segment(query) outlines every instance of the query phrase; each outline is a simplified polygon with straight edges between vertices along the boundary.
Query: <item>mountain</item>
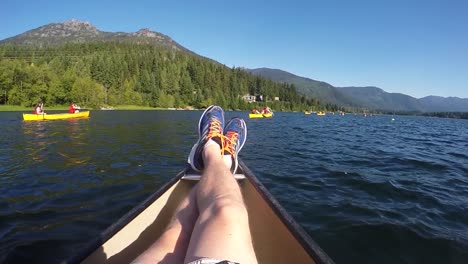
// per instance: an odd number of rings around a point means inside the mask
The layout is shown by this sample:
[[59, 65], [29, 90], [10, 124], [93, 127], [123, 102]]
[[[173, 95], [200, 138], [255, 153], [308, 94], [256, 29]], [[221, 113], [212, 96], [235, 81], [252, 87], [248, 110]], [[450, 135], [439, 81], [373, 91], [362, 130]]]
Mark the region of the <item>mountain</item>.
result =
[[251, 109], [252, 105], [241, 97], [249, 93], [249, 89], [260, 90], [269, 98], [284, 95], [281, 99], [270, 103], [270, 108], [288, 111], [301, 111], [306, 108], [325, 108], [316, 105], [316, 101], [307, 99], [299, 95], [292, 85], [285, 85], [254, 76], [238, 68], [231, 68], [205, 57], [190, 52], [165, 35], [146, 29], [133, 33], [112, 33], [99, 30], [90, 23], [73, 20], [63, 23], [52, 23], [4, 40], [0, 42], [0, 86], [3, 90], [0, 95], [0, 104], [31, 106], [41, 100], [50, 106], [64, 105], [74, 101], [91, 108], [96, 108], [121, 105], [130, 105], [172, 108], [204, 108], [215, 102], [227, 109]]
[[344, 106], [355, 106], [352, 99], [342, 93], [336, 88], [329, 84], [325, 82], [315, 80], [298, 76], [288, 72], [277, 69], [261, 68], [256, 69], [244, 69], [247, 71], [255, 75], [258, 75], [277, 82], [295, 84], [297, 91], [301, 94], [319, 99], [321, 101]]
[[[298, 93], [307, 96], [316, 98], [323, 102], [351, 108], [362, 108], [389, 111], [434, 112], [463, 111], [468, 113], [468, 100], [455, 97], [446, 98], [434, 96], [430, 96], [419, 99], [399, 93], [389, 93], [377, 87], [337, 87], [325, 82], [299, 76], [277, 69], [260, 68], [256, 69], [244, 69], [248, 72], [278, 82], [294, 84]], [[124, 42], [156, 45], [175, 50], [185, 52], [199, 56], [176, 42], [166, 35], [147, 29], [142, 29], [133, 33], [101, 31], [89, 22], [78, 21], [73, 19], [62, 23], [52, 23], [0, 41], [0, 45], [5, 44], [44, 46], [57, 46], [67, 43], [110, 42]], [[210, 58], [204, 58], [213, 62]]]
[[342, 87], [338, 88], [340, 92], [354, 99], [355, 104], [365, 108], [389, 111], [416, 112], [423, 112], [427, 110], [425, 108], [419, 100], [413, 97], [404, 94], [398, 93], [390, 93], [386, 92], [380, 88], [376, 87]]
[[468, 112], [468, 99], [465, 98], [451, 97], [446, 98], [437, 96], [427, 96], [418, 100], [425, 106], [426, 109], [430, 109], [431, 112]]
[[377, 110], [407, 112], [468, 112], [468, 99], [464, 99], [456, 97], [449, 97], [447, 98], [434, 96], [430, 96], [419, 99], [400, 93], [389, 93], [377, 87], [335, 87], [328, 83], [298, 76], [282, 70], [265, 68], [258, 68], [256, 69], [245, 69], [250, 73], [261, 76], [274, 81], [294, 84], [298, 92], [304, 95], [317, 98], [321, 101], [348, 107], [356, 107]]
[[51, 23], [10, 38], [5, 39], [0, 41], [0, 45], [5, 44], [35, 45], [35, 46], [58, 45], [66, 43], [105, 42], [128, 42], [146, 44], [153, 44], [167, 47], [173, 49], [193, 53], [167, 36], [158, 32], [152, 31], [149, 29], [142, 29], [136, 32], [131, 33], [117, 32], [107, 32], [101, 31], [89, 22], [85, 22], [72, 19], [63, 23]]

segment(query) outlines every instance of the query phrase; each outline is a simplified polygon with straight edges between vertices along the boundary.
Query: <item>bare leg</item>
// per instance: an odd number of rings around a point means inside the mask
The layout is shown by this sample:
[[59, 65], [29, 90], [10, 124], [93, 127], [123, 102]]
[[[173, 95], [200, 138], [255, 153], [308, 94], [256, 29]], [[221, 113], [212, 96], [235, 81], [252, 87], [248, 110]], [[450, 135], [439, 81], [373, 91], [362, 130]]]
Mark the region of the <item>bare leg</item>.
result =
[[132, 262], [136, 264], [147, 263], [183, 263], [185, 257], [193, 227], [198, 216], [198, 211], [195, 197], [196, 193], [197, 185], [192, 188], [189, 194], [181, 203], [176, 210], [175, 216], [160, 238], [154, 243], [141, 255], [137, 259]]
[[205, 166], [197, 191], [197, 202], [200, 215], [193, 230], [189, 246], [185, 260], [185, 263], [204, 257], [238, 262], [244, 264], [257, 263], [250, 232], [247, 211], [245, 207], [239, 187], [231, 172], [223, 160], [223, 156], [220, 153], [220, 147], [216, 144], [211, 144], [203, 149], [203, 158]]

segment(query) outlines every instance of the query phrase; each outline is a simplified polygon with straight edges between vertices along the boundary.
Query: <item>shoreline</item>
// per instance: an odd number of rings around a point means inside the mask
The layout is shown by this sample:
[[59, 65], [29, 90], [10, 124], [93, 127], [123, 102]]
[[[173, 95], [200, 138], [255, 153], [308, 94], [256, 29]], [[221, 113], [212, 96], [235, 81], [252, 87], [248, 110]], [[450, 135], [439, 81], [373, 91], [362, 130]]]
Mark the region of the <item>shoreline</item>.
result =
[[[102, 111], [126, 110], [189, 110], [187, 109], [175, 109], [148, 107], [143, 106], [125, 105], [120, 105], [122, 106], [117, 106], [107, 109], [101, 109], [87, 108], [83, 107], [83, 110]], [[14, 105], [0, 105], [0, 112], [34, 112], [33, 107], [26, 107]], [[55, 106], [47, 107], [48, 106], [44, 107], [44, 111], [68, 111], [68, 106]], [[195, 109], [190, 109], [193, 110], [197, 110]]]

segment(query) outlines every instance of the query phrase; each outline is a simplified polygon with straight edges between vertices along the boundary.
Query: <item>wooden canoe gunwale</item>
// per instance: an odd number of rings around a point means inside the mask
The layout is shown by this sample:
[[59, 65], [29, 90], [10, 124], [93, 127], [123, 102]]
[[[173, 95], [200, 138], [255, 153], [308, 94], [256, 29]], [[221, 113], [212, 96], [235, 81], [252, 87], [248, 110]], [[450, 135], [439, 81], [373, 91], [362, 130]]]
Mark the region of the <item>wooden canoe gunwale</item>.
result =
[[123, 216], [116, 222], [112, 224], [108, 227], [101, 233], [99, 237], [91, 242], [86, 246], [76, 255], [65, 262], [67, 263], [79, 263], [81, 262], [97, 249], [102, 246], [102, 244], [111, 238], [141, 213], [150, 205], [154, 202], [160, 197], [169, 189], [181, 179], [184, 174], [186, 169], [185, 169], [180, 172], [168, 182], [164, 185], [142, 202], [136, 206]]

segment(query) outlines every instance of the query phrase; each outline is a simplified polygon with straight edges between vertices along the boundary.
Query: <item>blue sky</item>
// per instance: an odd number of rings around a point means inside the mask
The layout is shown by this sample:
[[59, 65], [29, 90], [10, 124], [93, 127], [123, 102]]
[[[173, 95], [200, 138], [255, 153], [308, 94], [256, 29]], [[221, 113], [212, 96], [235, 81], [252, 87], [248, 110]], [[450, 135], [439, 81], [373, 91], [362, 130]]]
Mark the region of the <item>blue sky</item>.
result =
[[388, 92], [399, 92], [419, 98], [429, 95], [468, 97], [468, 1], [396, 0], [312, 1], [246, 1], [242, 0], [232, 1], [160, 1], [156, 0], [142, 1], [96, 1], [83, 0], [79, 1], [3, 0], [1, 5], [2, 11], [0, 18], [0, 40], [52, 22], [63, 22], [72, 18], [93, 23], [99, 30], [133, 32], [143, 28], [149, 28], [167, 35], [182, 45], [199, 54], [213, 59], [230, 67], [235, 66], [251, 68], [265, 67], [280, 69], [302, 76], [327, 82], [335, 86], [377, 86]]

